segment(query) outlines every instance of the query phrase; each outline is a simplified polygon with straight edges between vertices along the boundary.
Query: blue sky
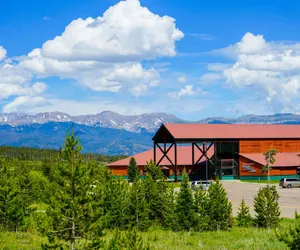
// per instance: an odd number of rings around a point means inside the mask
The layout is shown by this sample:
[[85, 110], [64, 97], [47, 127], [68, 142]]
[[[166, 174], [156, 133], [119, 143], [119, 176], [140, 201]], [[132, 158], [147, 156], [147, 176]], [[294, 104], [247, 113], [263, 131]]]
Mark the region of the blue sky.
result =
[[138, 114], [148, 112], [165, 112], [174, 114], [182, 118], [193, 120], [214, 116], [224, 116], [233, 117], [249, 114], [268, 114], [284, 112], [299, 113], [300, 73], [300, 38], [299, 27], [300, 21], [298, 1], [229, 1], [129, 0], [120, 2], [112, 0], [55, 0], [34, 1], [11, 0], [1, 3], [0, 14], [0, 104], [1, 112], [29, 112], [60, 111], [72, 114], [93, 114], [106, 110], [110, 110], [124, 114]]

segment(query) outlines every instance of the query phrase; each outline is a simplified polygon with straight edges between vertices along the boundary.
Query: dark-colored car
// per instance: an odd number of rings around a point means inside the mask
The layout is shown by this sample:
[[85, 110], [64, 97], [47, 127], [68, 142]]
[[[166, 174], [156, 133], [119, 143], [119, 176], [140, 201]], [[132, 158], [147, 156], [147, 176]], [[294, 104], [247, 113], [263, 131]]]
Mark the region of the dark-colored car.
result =
[[280, 181], [279, 186], [283, 187], [284, 188], [289, 188], [300, 187], [300, 179], [294, 178], [282, 178]]

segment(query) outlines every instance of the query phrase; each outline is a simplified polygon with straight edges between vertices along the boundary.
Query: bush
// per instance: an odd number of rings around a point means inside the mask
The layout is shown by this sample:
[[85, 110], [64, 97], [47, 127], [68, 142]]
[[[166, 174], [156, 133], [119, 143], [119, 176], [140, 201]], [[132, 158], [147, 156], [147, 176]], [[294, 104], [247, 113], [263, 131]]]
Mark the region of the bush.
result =
[[290, 249], [295, 250], [300, 250], [300, 217], [296, 210], [295, 212], [295, 217], [296, 221], [297, 221], [295, 226], [290, 227], [288, 230], [282, 229], [276, 231], [276, 235], [279, 241], [281, 241], [285, 243]]

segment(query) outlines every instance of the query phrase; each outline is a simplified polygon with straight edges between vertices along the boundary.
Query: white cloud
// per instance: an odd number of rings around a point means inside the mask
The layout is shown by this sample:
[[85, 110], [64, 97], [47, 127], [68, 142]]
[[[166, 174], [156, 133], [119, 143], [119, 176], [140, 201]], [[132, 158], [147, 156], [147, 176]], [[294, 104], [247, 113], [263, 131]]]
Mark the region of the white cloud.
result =
[[0, 61], [3, 60], [6, 56], [7, 51], [1, 46], [0, 47]]
[[177, 81], [181, 83], [186, 83], [187, 81], [185, 76], [181, 76], [177, 78]]
[[288, 110], [295, 110], [297, 99], [300, 94], [300, 43], [292, 43], [285, 44], [281, 42], [269, 42], [264, 39], [262, 35], [254, 35], [251, 33], [246, 33], [243, 37], [240, 42], [222, 49], [216, 51], [231, 58], [235, 58], [235, 62], [231, 67], [223, 69], [223, 76], [227, 84], [233, 88], [243, 89], [247, 87], [249, 92], [259, 99], [263, 98], [268, 105], [273, 108], [274, 112], [282, 112]]
[[95, 91], [109, 91], [113, 92], [124, 91], [138, 95], [145, 91], [150, 87], [158, 85], [159, 79], [159, 72], [153, 68], [143, 68], [142, 63], [145, 60], [174, 56], [176, 53], [175, 46], [175, 42], [179, 40], [184, 36], [182, 32], [176, 28], [174, 19], [168, 16], [160, 16], [151, 12], [146, 8], [141, 6], [139, 0], [122, 1], [108, 9], [101, 17], [93, 18], [90, 17], [84, 20], [80, 18], [71, 22], [62, 34], [44, 43], [41, 49], [35, 49], [29, 53], [27, 57], [22, 59], [20, 65], [25, 68], [35, 73], [40, 78], [44, 78], [50, 76], [57, 76], [67, 79], [74, 79], [81, 85], [89, 88]]
[[161, 17], [152, 13], [146, 8], [141, 6], [139, 0], [122, 1], [111, 7], [104, 13], [102, 17], [92, 18], [90, 17], [84, 20], [80, 18], [71, 22], [66, 28], [62, 35], [55, 38], [44, 43], [42, 50], [43, 56], [50, 58], [67, 61], [74, 60], [86, 61], [90, 60], [110, 62], [138, 61], [146, 59], [153, 59], [157, 57], [172, 56], [176, 55], [175, 46], [175, 41], [179, 40], [183, 37], [183, 33], [175, 27], [174, 19], [168, 16]]
[[200, 82], [203, 83], [213, 83], [218, 81], [222, 79], [223, 77], [221, 73], [211, 73], [210, 72], [203, 74], [200, 78]]
[[44, 92], [46, 88], [46, 84], [39, 82], [32, 84], [31, 80], [33, 76], [32, 73], [26, 70], [19, 65], [4, 63], [0, 65], [0, 100], [5, 99], [11, 96], [28, 95], [32, 96]]
[[33, 108], [37, 106], [40, 107], [46, 105], [47, 105], [47, 101], [44, 97], [34, 96], [35, 97], [29, 96], [18, 96], [11, 102], [4, 106], [3, 111], [3, 112], [7, 113], [12, 112], [20, 112], [20, 111], [24, 112], [28, 112], [28, 110]]
[[184, 96], [191, 96], [196, 94], [196, 92], [193, 88], [193, 85], [186, 85], [186, 86], [178, 91], [173, 92], [169, 93], [169, 96], [173, 98], [178, 99]]
[[233, 65], [226, 63], [209, 63], [207, 66], [207, 70], [210, 71], [222, 72], [224, 70], [231, 67]]

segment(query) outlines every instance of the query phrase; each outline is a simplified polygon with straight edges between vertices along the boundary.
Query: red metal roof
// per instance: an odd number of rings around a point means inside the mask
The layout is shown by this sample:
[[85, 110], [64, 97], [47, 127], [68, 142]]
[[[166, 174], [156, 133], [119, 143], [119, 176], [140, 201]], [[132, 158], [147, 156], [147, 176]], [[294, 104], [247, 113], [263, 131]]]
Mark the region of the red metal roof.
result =
[[175, 139], [202, 139], [206, 140], [211, 139], [278, 139], [300, 139], [300, 125], [278, 125], [244, 124], [162, 124], [170, 133]]
[[[192, 147], [190, 146], [177, 146], [177, 165], [184, 165], [182, 166], [192, 165]], [[150, 150], [131, 156], [134, 157], [136, 161], [138, 166], [145, 166], [147, 161], [149, 161], [153, 158], [154, 154], [154, 150], [150, 148]], [[108, 167], [119, 166], [128, 166], [131, 157], [130, 157], [111, 163], [107, 165]], [[172, 161], [174, 164], [174, 146], [173, 146], [168, 153], [168, 156]], [[195, 146], [195, 162], [199, 159], [202, 154]], [[165, 157], [160, 164], [160, 166], [171, 166], [170, 162], [168, 161], [166, 157]], [[207, 153], [207, 155], [210, 159], [213, 156], [214, 152], [214, 150], [212, 146]], [[158, 162], [162, 156], [161, 152], [157, 147], [156, 152], [156, 156]], [[204, 156], [201, 160], [203, 163], [206, 159]]]
[[[300, 158], [299, 153], [277, 153], [275, 157], [276, 160], [275, 163], [271, 166], [276, 167], [283, 167], [300, 166]], [[250, 153], [248, 154], [240, 154], [240, 156], [242, 156], [248, 159], [258, 163], [262, 165], [266, 165], [265, 157], [263, 154], [255, 153]]]

